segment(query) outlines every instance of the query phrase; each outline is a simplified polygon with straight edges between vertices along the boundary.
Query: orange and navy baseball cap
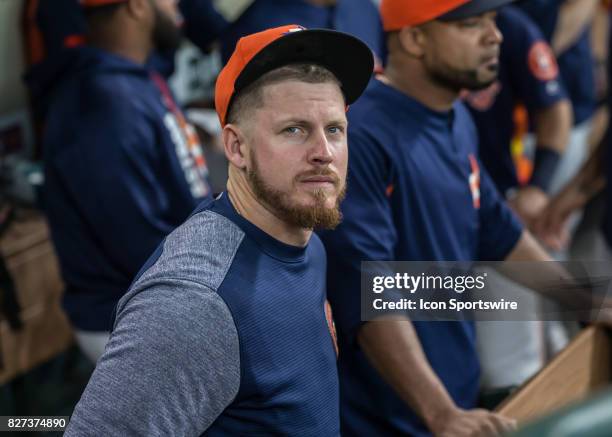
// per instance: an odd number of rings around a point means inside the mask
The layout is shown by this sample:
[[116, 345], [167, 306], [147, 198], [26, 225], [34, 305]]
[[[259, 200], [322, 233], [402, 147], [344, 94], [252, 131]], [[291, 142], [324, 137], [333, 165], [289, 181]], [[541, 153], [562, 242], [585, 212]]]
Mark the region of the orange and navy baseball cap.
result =
[[382, 18], [384, 30], [388, 32], [399, 30], [407, 26], [416, 26], [435, 19], [445, 21], [460, 20], [494, 10], [506, 4], [513, 2], [515, 0], [399, 0], [382, 0], [380, 7], [381, 18]]
[[79, 0], [80, 5], [84, 8], [95, 7], [104, 6], [112, 4], [121, 3], [128, 1], [126, 0]]
[[374, 62], [372, 53], [368, 46], [357, 38], [342, 32], [324, 29], [306, 29], [298, 25], [289, 25], [270, 29], [243, 37], [239, 40], [233, 53], [217, 79], [215, 93], [215, 107], [222, 126], [227, 124], [227, 115], [234, 96], [266, 73], [278, 68], [295, 63], [310, 63], [323, 66], [335, 75], [340, 83], [347, 105], [353, 103], [365, 89], [372, 75]]

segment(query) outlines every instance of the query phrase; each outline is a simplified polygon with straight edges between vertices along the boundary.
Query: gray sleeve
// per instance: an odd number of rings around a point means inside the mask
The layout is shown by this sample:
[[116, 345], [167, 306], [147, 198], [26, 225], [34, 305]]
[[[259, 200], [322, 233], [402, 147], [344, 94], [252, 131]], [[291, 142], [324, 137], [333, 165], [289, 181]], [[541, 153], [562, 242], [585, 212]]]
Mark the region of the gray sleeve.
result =
[[229, 310], [218, 294], [198, 283], [182, 280], [166, 280], [136, 294], [124, 305], [119, 313], [109, 342], [73, 414], [65, 436], [127, 435], [132, 436], [198, 436], [205, 431], [235, 397], [240, 384], [239, 344], [236, 328]]

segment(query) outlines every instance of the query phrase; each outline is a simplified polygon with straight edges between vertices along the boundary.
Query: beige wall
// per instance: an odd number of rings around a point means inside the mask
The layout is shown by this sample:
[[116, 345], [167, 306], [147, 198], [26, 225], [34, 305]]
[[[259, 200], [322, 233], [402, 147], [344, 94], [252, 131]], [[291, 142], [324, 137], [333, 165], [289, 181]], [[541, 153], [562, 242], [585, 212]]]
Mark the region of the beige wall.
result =
[[0, 116], [17, 110], [22, 109], [26, 106], [26, 93], [21, 78], [24, 63], [22, 47], [21, 13], [23, 4], [23, 0], [0, 0]]

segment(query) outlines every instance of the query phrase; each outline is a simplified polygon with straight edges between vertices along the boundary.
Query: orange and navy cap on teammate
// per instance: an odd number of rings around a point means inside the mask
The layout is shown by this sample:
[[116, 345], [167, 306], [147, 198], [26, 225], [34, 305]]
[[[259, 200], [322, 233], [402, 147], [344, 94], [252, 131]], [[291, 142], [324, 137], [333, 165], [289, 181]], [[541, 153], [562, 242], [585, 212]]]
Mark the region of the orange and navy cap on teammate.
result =
[[295, 63], [311, 63], [323, 66], [333, 73], [339, 81], [347, 104], [353, 103], [361, 94], [369, 82], [373, 69], [373, 55], [367, 45], [353, 36], [337, 31], [322, 29], [306, 29], [298, 25], [289, 25], [270, 29], [243, 37], [239, 40], [233, 53], [217, 79], [215, 93], [215, 107], [222, 126], [226, 126], [228, 110], [235, 95], [266, 73], [278, 68]]
[[435, 19], [446, 21], [450, 21], [463, 19], [481, 14], [498, 8], [506, 4], [513, 2], [515, 0], [399, 0], [382, 0], [380, 10], [384, 30], [388, 32], [399, 30], [407, 26], [416, 26]]
[[104, 6], [112, 4], [125, 2], [128, 0], [79, 0], [80, 5], [85, 8], [92, 7]]

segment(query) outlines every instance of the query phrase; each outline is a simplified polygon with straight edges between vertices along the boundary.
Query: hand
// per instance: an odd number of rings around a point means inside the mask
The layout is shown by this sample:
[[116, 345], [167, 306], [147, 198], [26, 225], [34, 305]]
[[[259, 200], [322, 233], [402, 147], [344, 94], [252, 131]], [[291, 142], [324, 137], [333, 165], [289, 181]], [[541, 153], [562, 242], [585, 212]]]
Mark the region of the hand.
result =
[[569, 235], [566, 228], [566, 223], [572, 212], [584, 206], [585, 200], [585, 195], [573, 184], [568, 185], [550, 201], [548, 205], [537, 220], [533, 224], [533, 230], [536, 236], [541, 239], [545, 245], [554, 250], [562, 250], [568, 243], [569, 239]]
[[508, 200], [508, 204], [516, 213], [527, 227], [531, 229], [534, 223], [540, 216], [549, 203], [549, 197], [544, 191], [537, 187], [533, 186], [529, 186], [519, 189], [515, 196]]
[[457, 408], [448, 416], [440, 418], [440, 426], [431, 427], [435, 437], [494, 437], [515, 430], [517, 426], [515, 420], [507, 418], [498, 414], [482, 409], [464, 410]]

